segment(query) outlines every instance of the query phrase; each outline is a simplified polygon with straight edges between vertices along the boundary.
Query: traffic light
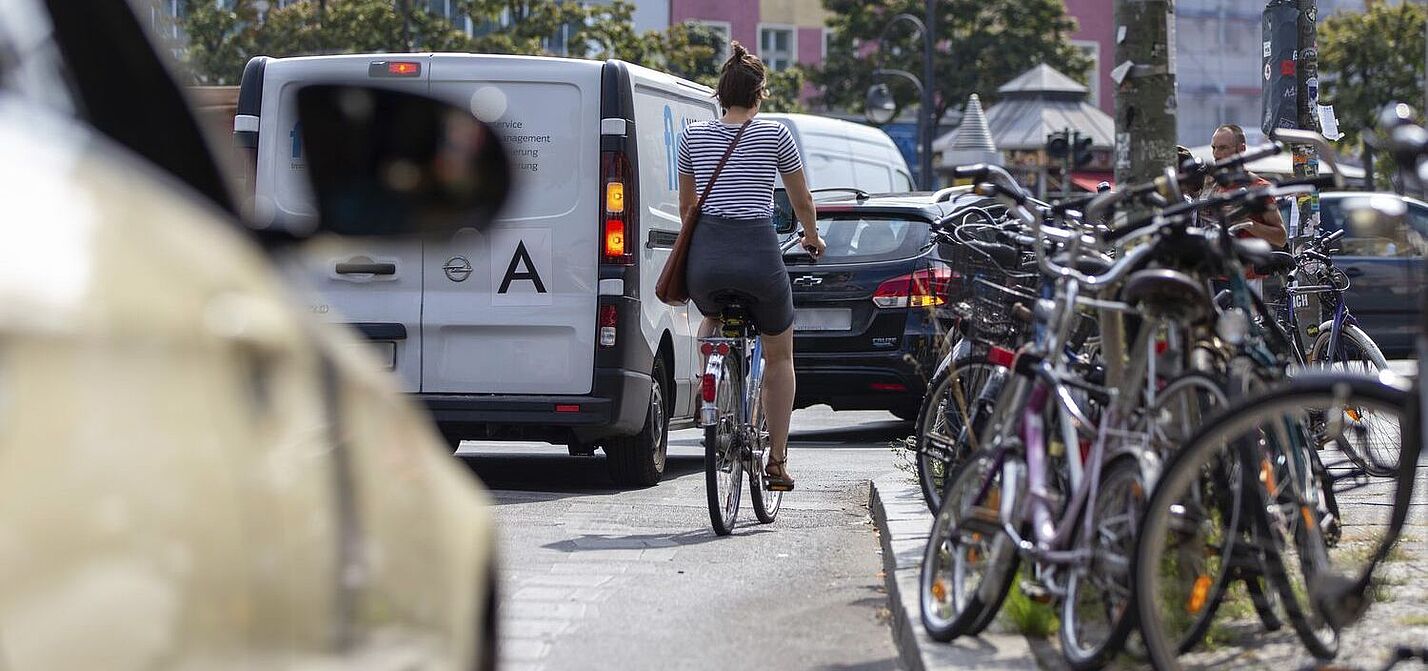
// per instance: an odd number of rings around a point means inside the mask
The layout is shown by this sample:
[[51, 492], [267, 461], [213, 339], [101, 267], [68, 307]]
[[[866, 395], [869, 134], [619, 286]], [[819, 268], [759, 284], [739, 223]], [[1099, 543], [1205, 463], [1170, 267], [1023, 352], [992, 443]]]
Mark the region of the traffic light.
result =
[[1048, 135], [1045, 150], [1050, 158], [1059, 159], [1067, 157], [1070, 146], [1070, 142], [1068, 137], [1069, 131], [1064, 130], [1054, 132]]
[[1090, 136], [1083, 135], [1078, 132], [1073, 134], [1073, 140], [1071, 144], [1071, 154], [1073, 161], [1075, 167], [1080, 168], [1092, 162], [1093, 156], [1091, 151], [1092, 139]]

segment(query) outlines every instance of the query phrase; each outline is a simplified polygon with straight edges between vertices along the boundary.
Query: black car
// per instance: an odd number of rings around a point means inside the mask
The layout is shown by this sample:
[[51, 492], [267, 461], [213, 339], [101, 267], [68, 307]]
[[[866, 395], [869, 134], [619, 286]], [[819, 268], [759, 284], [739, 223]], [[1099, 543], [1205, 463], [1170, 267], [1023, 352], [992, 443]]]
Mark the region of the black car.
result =
[[821, 195], [816, 204], [819, 230], [828, 247], [817, 263], [799, 246], [796, 235], [786, 239], [785, 253], [796, 310], [795, 330], [796, 408], [825, 403], [836, 410], [887, 410], [906, 420], [915, 416], [949, 329], [956, 322], [952, 304], [965, 281], [951, 260], [954, 249], [933, 242], [933, 224], [953, 225], [980, 207], [988, 213], [1002, 209], [989, 200], [958, 188], [944, 202], [935, 202], [933, 193], [869, 194], [855, 191]]
[[[1347, 304], [1360, 323], [1388, 358], [1412, 357], [1419, 294], [1425, 274], [1424, 260], [1406, 240], [1370, 236], [1350, 228], [1332, 253], [1336, 264], [1350, 279], [1351, 285], [1346, 294]], [[1344, 227], [1342, 208], [1345, 199], [1369, 194], [1359, 192], [1327, 192], [1320, 195], [1321, 231], [1332, 232]], [[1393, 194], [1383, 194], [1404, 200], [1407, 207], [1407, 217], [1428, 223], [1428, 205], [1418, 200]], [[1289, 204], [1280, 205], [1286, 222], [1290, 221]]]

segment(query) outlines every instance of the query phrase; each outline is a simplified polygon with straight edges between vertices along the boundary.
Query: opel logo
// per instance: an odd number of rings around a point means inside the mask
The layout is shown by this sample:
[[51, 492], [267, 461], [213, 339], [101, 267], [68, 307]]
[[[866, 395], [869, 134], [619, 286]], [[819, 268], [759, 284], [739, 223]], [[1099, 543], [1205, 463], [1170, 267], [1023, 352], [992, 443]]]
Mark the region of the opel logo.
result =
[[809, 287], [821, 284], [822, 278], [812, 275], [806, 275], [795, 278], [792, 282], [795, 286], [800, 286]]
[[462, 282], [469, 278], [472, 272], [472, 266], [466, 258], [460, 256], [456, 256], [448, 260], [443, 267], [444, 272], [448, 279], [454, 282]]

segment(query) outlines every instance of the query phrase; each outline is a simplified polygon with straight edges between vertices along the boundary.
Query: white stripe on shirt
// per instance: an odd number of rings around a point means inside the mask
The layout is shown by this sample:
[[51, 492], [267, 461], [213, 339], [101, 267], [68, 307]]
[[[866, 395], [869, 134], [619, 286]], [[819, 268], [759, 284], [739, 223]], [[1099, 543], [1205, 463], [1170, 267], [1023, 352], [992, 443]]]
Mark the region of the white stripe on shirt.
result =
[[[798, 150], [787, 127], [776, 121], [754, 120], [740, 139], [737, 147], [722, 171], [701, 211], [706, 214], [739, 219], [759, 219], [772, 217], [772, 195], [776, 173], [788, 174], [803, 168]], [[691, 123], [681, 134], [678, 145], [678, 169], [681, 174], [695, 176], [696, 198], [703, 190], [740, 126], [716, 121]]]

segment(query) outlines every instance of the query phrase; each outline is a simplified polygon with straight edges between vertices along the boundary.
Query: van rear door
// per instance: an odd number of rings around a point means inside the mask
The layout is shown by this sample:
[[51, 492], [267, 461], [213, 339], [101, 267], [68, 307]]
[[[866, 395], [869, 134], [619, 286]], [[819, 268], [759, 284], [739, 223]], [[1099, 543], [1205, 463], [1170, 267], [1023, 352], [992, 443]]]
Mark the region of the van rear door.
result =
[[431, 58], [431, 95], [469, 107], [476, 116], [496, 128], [504, 140], [516, 175], [514, 190], [500, 218], [487, 230], [464, 229], [445, 241], [426, 244], [423, 264], [425, 289], [422, 311], [422, 392], [576, 395], [592, 392], [597, 304], [600, 107], [602, 63], [583, 61], [441, 53]]
[[[343, 241], [313, 248], [301, 259], [302, 273], [317, 293], [309, 299], [310, 308], [326, 319], [355, 325], [367, 336], [384, 366], [394, 369], [405, 392], [419, 391], [421, 379], [420, 322], [422, 299], [422, 246], [417, 243], [376, 243], [365, 241]], [[301, 86], [318, 83], [362, 84], [426, 94], [428, 86], [428, 55], [346, 56], [274, 59], [264, 68], [255, 182], [254, 215], [264, 222], [295, 222], [295, 230], [301, 230], [302, 221], [314, 221], [317, 213], [307, 177], [295, 93]]]

